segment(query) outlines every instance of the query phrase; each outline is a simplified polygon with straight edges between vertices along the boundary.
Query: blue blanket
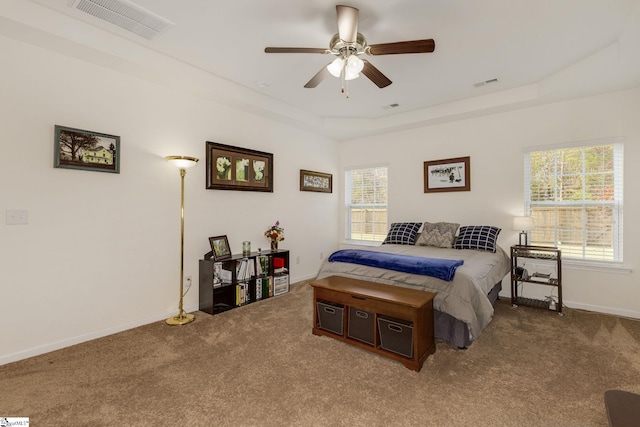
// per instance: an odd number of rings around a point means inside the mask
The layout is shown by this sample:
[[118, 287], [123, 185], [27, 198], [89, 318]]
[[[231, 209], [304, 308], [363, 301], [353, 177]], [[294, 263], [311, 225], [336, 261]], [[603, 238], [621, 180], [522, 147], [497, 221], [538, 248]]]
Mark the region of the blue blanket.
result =
[[447, 281], [452, 280], [458, 267], [464, 264], [464, 260], [455, 260], [428, 258], [364, 250], [354, 250], [353, 249], [336, 251], [328, 259], [329, 262], [341, 262], [357, 264], [414, 274], [432, 276]]

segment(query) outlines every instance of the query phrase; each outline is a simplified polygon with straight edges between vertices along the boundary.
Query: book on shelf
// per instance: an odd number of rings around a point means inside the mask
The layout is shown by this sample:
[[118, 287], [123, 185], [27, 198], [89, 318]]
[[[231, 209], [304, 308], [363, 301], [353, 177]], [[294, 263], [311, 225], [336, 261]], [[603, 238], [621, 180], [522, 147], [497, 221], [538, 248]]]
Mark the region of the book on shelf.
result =
[[247, 262], [244, 258], [236, 263], [236, 276], [237, 280], [244, 280], [246, 277]]
[[258, 256], [256, 260], [256, 263], [257, 275], [260, 276], [268, 274], [269, 268], [269, 262], [268, 264], [269, 258], [266, 256]]
[[[262, 298], [267, 298], [273, 295], [270, 292], [270, 285], [271, 281], [269, 276], [259, 279], [261, 288]], [[256, 286], [258, 287], [258, 283]]]
[[240, 260], [236, 264], [236, 274], [237, 280], [247, 280], [255, 276], [255, 269], [253, 260], [245, 258]]
[[246, 304], [250, 299], [249, 286], [249, 282], [241, 282], [236, 285], [236, 306], [240, 306]]
[[262, 278], [257, 278], [256, 281], [256, 296], [255, 294], [256, 300], [261, 300], [263, 297]]
[[266, 278], [262, 280], [264, 280], [266, 279], [266, 285], [267, 295], [270, 297], [274, 296], [273, 295], [273, 278], [274, 277], [270, 276]]
[[279, 268], [274, 269], [274, 275], [276, 275], [283, 274], [288, 272], [287, 268], [283, 267]]

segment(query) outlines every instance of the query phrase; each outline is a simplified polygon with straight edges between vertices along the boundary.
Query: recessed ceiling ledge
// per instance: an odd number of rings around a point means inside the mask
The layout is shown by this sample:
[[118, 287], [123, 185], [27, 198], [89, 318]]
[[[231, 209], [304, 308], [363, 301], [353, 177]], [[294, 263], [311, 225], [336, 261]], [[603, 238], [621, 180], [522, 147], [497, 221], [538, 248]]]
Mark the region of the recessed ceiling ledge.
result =
[[453, 119], [462, 116], [478, 115], [492, 112], [502, 107], [533, 102], [539, 98], [539, 89], [537, 84], [532, 84], [515, 88], [478, 96], [458, 101], [438, 105], [426, 108], [375, 119], [355, 118], [341, 118], [333, 117], [323, 118], [324, 127], [337, 131], [341, 130], [346, 132], [355, 128], [361, 130], [366, 129], [368, 134], [409, 126], [414, 128], [416, 123], [421, 123], [425, 124], [432, 121], [442, 122], [449, 118]]

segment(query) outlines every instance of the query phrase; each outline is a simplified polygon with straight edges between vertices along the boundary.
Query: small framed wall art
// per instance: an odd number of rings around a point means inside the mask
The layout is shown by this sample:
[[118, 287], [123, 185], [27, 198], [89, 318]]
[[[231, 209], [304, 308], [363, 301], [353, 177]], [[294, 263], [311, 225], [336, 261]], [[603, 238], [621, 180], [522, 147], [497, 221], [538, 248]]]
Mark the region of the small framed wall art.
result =
[[207, 170], [206, 185], [207, 189], [273, 192], [273, 154], [260, 151], [237, 147], [206, 141], [206, 166]]
[[300, 170], [300, 191], [322, 192], [327, 193], [332, 193], [332, 175], [327, 173], [317, 172], [305, 170]]
[[228, 259], [232, 256], [228, 240], [226, 235], [220, 235], [222, 236], [209, 237], [209, 240], [212, 251], [212, 257], [214, 261]]
[[437, 192], [470, 191], [470, 156], [463, 157], [424, 162], [424, 193]]
[[120, 137], [96, 132], [55, 125], [54, 156], [54, 168], [61, 168], [74, 169], [103, 172], [120, 173]]

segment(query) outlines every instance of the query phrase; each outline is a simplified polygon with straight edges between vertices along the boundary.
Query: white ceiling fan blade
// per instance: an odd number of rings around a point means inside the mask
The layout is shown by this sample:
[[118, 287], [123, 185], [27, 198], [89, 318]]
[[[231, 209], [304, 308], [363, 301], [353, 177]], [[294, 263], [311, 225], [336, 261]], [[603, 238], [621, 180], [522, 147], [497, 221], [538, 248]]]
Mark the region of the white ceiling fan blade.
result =
[[359, 10], [350, 6], [338, 5], [336, 7], [337, 14], [338, 30], [340, 39], [346, 43], [353, 43], [356, 41], [358, 28]]

